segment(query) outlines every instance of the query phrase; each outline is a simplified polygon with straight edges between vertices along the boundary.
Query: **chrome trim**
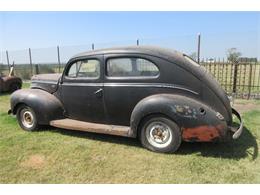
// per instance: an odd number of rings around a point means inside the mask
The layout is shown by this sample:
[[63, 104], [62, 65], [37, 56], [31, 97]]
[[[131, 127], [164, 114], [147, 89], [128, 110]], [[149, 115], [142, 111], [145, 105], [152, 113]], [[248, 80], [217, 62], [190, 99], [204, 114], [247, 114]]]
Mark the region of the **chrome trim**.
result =
[[240, 123], [240, 125], [238, 129], [236, 130], [235, 131], [235, 132], [232, 137], [234, 139], [235, 139], [239, 138], [243, 130], [243, 123], [242, 119], [240, 115], [236, 110], [232, 108], [232, 114], [233, 114], [239, 119]]
[[199, 93], [189, 89], [176, 85], [172, 84], [158, 83], [150, 83], [152, 84], [146, 83], [69, 83], [65, 82], [61, 85], [68, 86], [97, 86], [102, 87], [100, 86], [111, 87], [150, 87], [165, 88], [178, 89], [190, 92], [194, 94], [199, 95]]
[[37, 83], [36, 84], [40, 83], [43, 84], [41, 83], [46, 84], [55, 84], [55, 85], [59, 82], [57, 81], [53, 81], [39, 80], [32, 80], [31, 84]]

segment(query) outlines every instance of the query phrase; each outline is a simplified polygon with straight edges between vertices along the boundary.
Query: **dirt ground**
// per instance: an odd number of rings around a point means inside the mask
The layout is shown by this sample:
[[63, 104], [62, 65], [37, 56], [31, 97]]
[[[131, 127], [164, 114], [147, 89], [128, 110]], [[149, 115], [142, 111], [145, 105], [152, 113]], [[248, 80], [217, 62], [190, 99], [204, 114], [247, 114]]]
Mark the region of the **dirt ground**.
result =
[[256, 102], [253, 101], [245, 102], [245, 100], [235, 100], [234, 106], [233, 106], [237, 111], [238, 109], [239, 113], [243, 113], [253, 110], [260, 110], [260, 104]]

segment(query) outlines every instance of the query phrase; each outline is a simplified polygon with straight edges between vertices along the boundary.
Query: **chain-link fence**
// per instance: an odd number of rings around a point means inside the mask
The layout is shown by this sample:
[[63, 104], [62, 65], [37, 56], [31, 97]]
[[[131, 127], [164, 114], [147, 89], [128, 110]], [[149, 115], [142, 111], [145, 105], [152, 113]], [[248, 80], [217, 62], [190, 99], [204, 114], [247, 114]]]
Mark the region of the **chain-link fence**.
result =
[[[155, 45], [168, 48], [173, 48], [192, 56], [193, 58], [198, 59], [198, 39], [197, 35], [184, 35], [180, 36], [170, 37], [156, 39], [152, 38], [141, 39], [102, 43], [92, 43], [84, 45], [72, 46], [60, 46], [36, 49], [30, 48], [22, 50], [11, 51], [0, 51], [0, 75], [8, 75], [9, 70], [12, 65], [14, 66], [15, 75], [19, 76], [24, 80], [30, 80], [31, 76], [35, 74], [52, 73], [61, 73], [66, 63], [73, 55], [90, 50], [112, 47], [135, 45]], [[220, 83], [227, 93], [236, 95], [243, 98], [260, 98], [260, 85], [259, 81], [260, 75], [260, 65], [256, 60], [252, 61], [250, 57], [245, 60], [234, 63], [229, 62], [226, 58], [223, 58], [226, 55], [225, 50], [230, 47], [223, 45], [238, 46], [238, 50], [244, 45], [240, 43], [251, 41], [252, 43], [247, 45], [242, 52], [245, 57], [244, 51], [250, 51], [257, 56], [257, 44], [252, 40], [248, 39], [241, 40], [241, 36], [237, 36], [237, 34], [227, 33], [226, 38], [229, 38], [230, 42], [226, 43], [217, 42], [214, 40], [220, 38], [215, 35], [202, 35], [202, 41], [201, 54], [209, 58], [204, 58], [200, 57], [200, 64], [206, 67], [206, 68]], [[215, 57], [212, 53], [218, 55], [222, 55], [222, 58], [214, 58]], [[214, 47], [213, 51], [210, 52], [210, 47]]]

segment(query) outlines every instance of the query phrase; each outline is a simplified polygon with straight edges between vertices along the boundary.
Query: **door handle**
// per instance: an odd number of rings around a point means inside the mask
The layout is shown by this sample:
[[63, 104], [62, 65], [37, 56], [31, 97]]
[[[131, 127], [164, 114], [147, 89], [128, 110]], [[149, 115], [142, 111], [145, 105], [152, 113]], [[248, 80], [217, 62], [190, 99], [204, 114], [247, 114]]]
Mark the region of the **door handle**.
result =
[[103, 93], [103, 89], [102, 88], [98, 89], [96, 92], [95, 90], [95, 95], [98, 97], [102, 97]]

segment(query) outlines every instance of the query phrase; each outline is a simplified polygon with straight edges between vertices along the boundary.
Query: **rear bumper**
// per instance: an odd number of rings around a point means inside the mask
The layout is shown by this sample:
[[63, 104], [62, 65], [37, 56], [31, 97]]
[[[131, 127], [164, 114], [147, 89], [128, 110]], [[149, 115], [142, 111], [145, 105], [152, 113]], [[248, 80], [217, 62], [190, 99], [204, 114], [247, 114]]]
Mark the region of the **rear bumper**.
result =
[[232, 138], [235, 139], [239, 138], [242, 133], [243, 129], [243, 122], [241, 117], [239, 113], [233, 108], [232, 109], [232, 114], [235, 115], [238, 119], [240, 123], [238, 128], [236, 127], [231, 126], [230, 129], [233, 133]]

